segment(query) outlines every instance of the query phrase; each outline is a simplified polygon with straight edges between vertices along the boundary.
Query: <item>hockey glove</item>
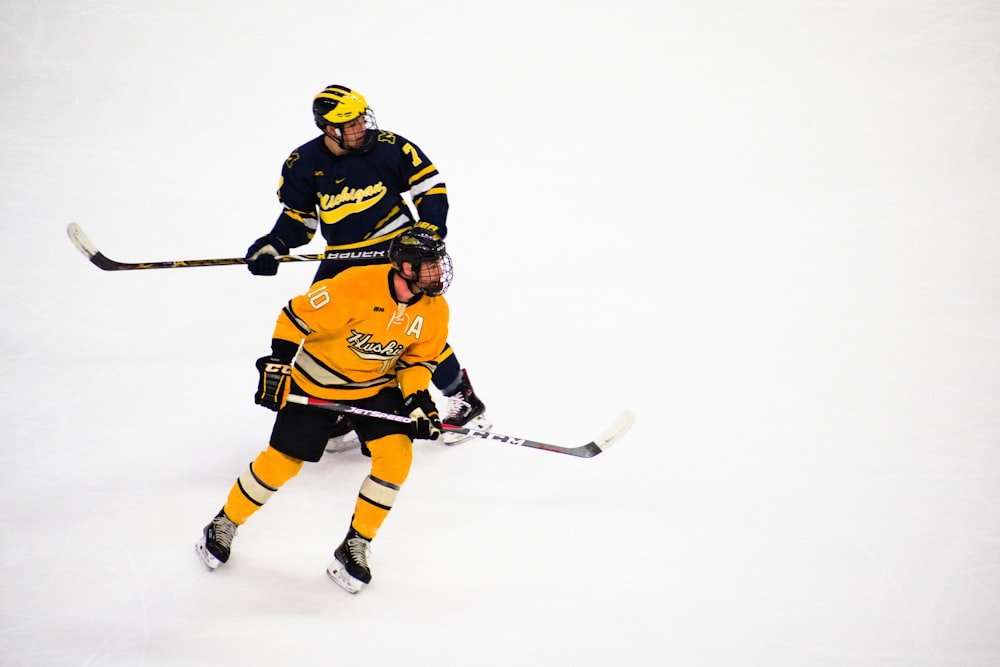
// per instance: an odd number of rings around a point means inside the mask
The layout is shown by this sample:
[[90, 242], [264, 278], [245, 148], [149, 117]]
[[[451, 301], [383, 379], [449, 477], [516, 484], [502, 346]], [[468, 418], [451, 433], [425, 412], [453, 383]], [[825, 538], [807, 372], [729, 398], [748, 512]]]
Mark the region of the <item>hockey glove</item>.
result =
[[291, 366], [278, 357], [271, 355], [257, 359], [256, 366], [260, 375], [257, 391], [255, 395], [255, 403], [274, 411], [281, 410], [289, 385], [291, 373]]
[[413, 422], [413, 438], [418, 439], [436, 440], [442, 433], [442, 426], [438, 411], [428, 390], [420, 390], [406, 397], [403, 404], [404, 408]]
[[278, 266], [277, 256], [287, 254], [288, 246], [282, 239], [272, 234], [268, 234], [256, 240], [249, 248], [245, 257], [249, 271], [253, 274], [270, 276], [277, 274]]

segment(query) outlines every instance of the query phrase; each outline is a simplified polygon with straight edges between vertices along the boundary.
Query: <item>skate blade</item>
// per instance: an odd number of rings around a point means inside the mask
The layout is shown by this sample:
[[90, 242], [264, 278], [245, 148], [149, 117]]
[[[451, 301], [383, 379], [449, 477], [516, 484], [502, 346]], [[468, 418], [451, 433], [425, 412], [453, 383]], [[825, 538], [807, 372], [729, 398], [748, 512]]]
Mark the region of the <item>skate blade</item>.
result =
[[[464, 425], [465, 428], [473, 429], [481, 431], [488, 431], [492, 429], [492, 424], [483, 414], [474, 418]], [[447, 445], [454, 445], [475, 438], [473, 436], [445, 431], [441, 437], [442, 441]]]
[[209, 570], [214, 570], [223, 563], [207, 550], [204, 538], [202, 540], [195, 544], [195, 549], [197, 554]]
[[343, 589], [352, 594], [357, 594], [366, 584], [348, 573], [345, 567], [336, 560], [326, 569], [328, 577]]
[[360, 441], [354, 431], [346, 435], [330, 438], [325, 446], [325, 451], [331, 453], [337, 453], [347, 451], [360, 447]]

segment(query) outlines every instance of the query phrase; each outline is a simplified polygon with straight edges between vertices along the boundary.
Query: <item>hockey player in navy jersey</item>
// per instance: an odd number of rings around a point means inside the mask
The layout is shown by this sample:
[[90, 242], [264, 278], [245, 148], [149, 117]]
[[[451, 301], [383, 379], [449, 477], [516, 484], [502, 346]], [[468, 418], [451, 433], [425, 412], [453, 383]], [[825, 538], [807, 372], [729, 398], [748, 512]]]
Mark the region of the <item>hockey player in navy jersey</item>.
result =
[[[283, 208], [271, 231], [254, 242], [245, 254], [249, 270], [256, 275], [276, 275], [278, 264], [275, 258], [310, 242], [318, 230], [328, 245], [327, 259], [321, 262], [313, 282], [330, 278], [352, 266], [388, 263], [387, 251], [391, 240], [415, 225], [427, 228], [445, 239], [448, 202], [445, 182], [435, 165], [416, 144], [397, 134], [378, 128], [374, 114], [362, 95], [344, 86], [330, 85], [313, 98], [313, 118], [323, 134], [295, 149], [284, 162], [277, 194]], [[485, 416], [485, 406], [472, 388], [468, 375], [449, 344], [444, 345], [432, 383], [448, 399], [443, 424], [487, 430], [492, 426]], [[340, 449], [351, 435], [351, 424], [344, 418], [341, 433], [330, 441], [329, 451]], [[463, 436], [445, 434], [445, 441], [456, 441]], [[416, 216], [404, 198], [404, 193], [410, 197]]]

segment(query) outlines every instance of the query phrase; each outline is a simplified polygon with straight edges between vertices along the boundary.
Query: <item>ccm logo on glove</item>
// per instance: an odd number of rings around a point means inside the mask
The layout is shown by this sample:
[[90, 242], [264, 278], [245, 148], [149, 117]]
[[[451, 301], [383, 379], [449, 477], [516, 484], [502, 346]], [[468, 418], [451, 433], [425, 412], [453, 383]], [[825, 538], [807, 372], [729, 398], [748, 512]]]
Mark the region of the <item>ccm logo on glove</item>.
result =
[[256, 366], [260, 375], [257, 391], [255, 395], [255, 403], [277, 412], [281, 408], [288, 389], [292, 368], [288, 363], [274, 356], [267, 356], [257, 359]]

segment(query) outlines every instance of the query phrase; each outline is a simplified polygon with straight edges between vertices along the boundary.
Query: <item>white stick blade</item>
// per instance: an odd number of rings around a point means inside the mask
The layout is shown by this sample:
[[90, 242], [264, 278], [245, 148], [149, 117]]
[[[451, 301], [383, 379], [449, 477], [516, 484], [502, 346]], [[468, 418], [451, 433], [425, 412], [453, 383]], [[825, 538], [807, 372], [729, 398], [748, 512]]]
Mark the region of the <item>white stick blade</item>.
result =
[[85, 234], [80, 226], [75, 223], [70, 223], [67, 227], [67, 233], [71, 241], [74, 245], [83, 255], [89, 259], [95, 256], [99, 252], [96, 248]]
[[631, 412], [626, 410], [621, 413], [601, 436], [593, 441], [602, 451], [608, 447], [623, 436], [631, 428], [635, 421], [635, 417]]

